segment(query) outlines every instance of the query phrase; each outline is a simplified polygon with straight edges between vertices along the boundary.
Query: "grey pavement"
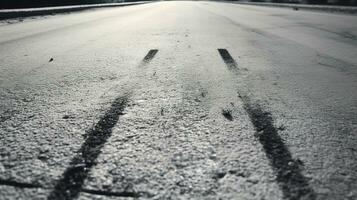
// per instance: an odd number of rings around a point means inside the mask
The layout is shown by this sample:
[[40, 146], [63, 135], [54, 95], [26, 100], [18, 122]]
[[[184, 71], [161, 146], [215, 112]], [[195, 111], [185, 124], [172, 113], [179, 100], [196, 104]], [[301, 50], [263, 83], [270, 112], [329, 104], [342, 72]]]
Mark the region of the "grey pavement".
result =
[[170, 1], [115, 8], [106, 8], [77, 13], [34, 18], [11, 24], [0, 22], [0, 199], [173, 199], [292, 199], [357, 200], [357, 16], [307, 11], [296, 11], [279, 8], [200, 1]]

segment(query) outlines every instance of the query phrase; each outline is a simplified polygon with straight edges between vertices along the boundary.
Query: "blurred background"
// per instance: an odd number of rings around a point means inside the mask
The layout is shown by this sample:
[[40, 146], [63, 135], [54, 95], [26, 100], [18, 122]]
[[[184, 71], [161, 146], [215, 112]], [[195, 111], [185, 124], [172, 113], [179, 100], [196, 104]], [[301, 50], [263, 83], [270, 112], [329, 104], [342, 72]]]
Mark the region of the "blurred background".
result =
[[[137, 0], [0, 0], [0, 9], [19, 8], [26, 8], [41, 7], [54, 6], [75, 5], [88, 4], [109, 3], [128, 2], [139, 1]], [[357, 6], [357, 0], [249, 0], [252, 2], [263, 2], [286, 3], [291, 3], [312, 4], [330, 5], [334, 5]], [[250, 1], [248, 0], [241, 0], [244, 1]], [[240, 1], [238, 0], [232, 0], [235, 1]]]
[[294, 3], [311, 4], [320, 4], [327, 5], [325, 4], [336, 5], [357, 5], [357, 0], [250, 0], [250, 2], [265, 2], [282, 3]]
[[0, 7], [1, 9], [12, 8], [28, 8], [39, 7], [56, 6], [75, 5], [90, 4], [109, 3], [113, 3], [128, 2], [139, 1], [137, 0], [1, 0], [0, 3]]

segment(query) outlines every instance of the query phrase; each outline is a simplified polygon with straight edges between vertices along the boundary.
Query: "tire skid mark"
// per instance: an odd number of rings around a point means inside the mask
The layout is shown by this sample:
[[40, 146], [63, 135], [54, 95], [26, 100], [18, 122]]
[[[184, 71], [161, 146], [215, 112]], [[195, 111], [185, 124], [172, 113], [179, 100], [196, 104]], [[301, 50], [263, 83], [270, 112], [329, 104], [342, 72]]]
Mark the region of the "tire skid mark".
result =
[[151, 49], [143, 59], [141, 65], [141, 66], [146, 64], [150, 62], [155, 56], [158, 52], [158, 49]]
[[84, 143], [81, 147], [77, 154], [72, 160], [69, 167], [65, 171], [63, 174], [62, 179], [59, 180], [50, 194], [47, 199], [52, 200], [69, 199], [73, 199], [77, 198], [81, 190], [85, 180], [92, 167], [96, 165], [95, 161], [101, 152], [102, 148], [112, 133], [112, 128], [115, 126], [119, 119], [119, 116], [123, 114], [123, 112], [128, 100], [126, 96], [122, 97], [119, 97], [114, 100], [109, 109], [99, 120], [97, 124], [91, 129], [87, 133], [87, 137]]
[[227, 120], [232, 121], [233, 121], [232, 110], [228, 109], [222, 109], [222, 114]]
[[[116, 125], [119, 120], [119, 116], [122, 115], [128, 101], [128, 94], [123, 96], [120, 96], [115, 99], [106, 113], [102, 116], [94, 127], [88, 131], [86, 135], [87, 137], [85, 141], [82, 145], [77, 154], [70, 162], [70, 166], [66, 169], [61, 178], [57, 183], [52, 191], [47, 198], [49, 200], [68, 200], [77, 199], [81, 191], [83, 191], [82, 187], [92, 167], [96, 166], [96, 160], [101, 152], [101, 150], [106, 142], [112, 134], [112, 128]], [[139, 195], [139, 193], [123, 192], [120, 193], [90, 190], [85, 189], [84, 192], [91, 193], [96, 193], [111, 196], [115, 196], [114, 194], [130, 197], [134, 197]], [[149, 63], [159, 51], [156, 49], [151, 49], [143, 59], [139, 66], [143, 66]]]
[[[307, 179], [303, 175], [298, 161], [294, 160], [289, 150], [278, 133], [278, 129], [274, 126], [274, 122], [271, 113], [263, 110], [259, 104], [254, 104], [247, 95], [242, 95], [238, 91], [238, 95], [242, 101], [244, 108], [248, 115], [256, 131], [255, 137], [256, 136], [261, 144], [270, 163], [277, 177], [276, 179], [282, 191], [284, 199], [294, 200], [305, 199], [313, 200], [316, 199], [316, 195], [312, 188], [310, 187]], [[226, 65], [230, 69], [232, 69], [232, 62], [237, 63], [230, 55], [226, 49], [218, 49], [219, 52]]]
[[225, 49], [218, 49], [218, 51], [223, 60], [227, 66], [230, 70], [234, 69], [238, 69], [238, 65], [237, 63], [232, 57], [229, 52]]
[[0, 185], [13, 186], [13, 187], [24, 188], [40, 188], [41, 186], [36, 184], [30, 183], [26, 183], [10, 180], [0, 180]]
[[283, 193], [284, 198], [291, 200], [307, 199], [311, 200], [316, 199], [316, 194], [310, 187], [307, 179], [303, 175], [299, 162], [293, 159], [289, 150], [278, 133], [277, 129], [274, 125], [271, 113], [263, 110], [259, 104], [253, 104], [247, 96], [243, 96], [238, 93], [243, 102], [244, 108], [248, 115], [257, 132], [255, 135], [261, 144], [270, 163], [277, 176], [276, 180], [278, 183]]

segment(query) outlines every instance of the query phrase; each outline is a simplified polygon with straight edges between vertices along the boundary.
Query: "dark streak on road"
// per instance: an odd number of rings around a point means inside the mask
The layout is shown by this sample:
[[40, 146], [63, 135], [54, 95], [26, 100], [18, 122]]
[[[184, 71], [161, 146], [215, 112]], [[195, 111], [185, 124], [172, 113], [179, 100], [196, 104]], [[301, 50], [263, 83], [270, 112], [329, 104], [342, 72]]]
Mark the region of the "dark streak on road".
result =
[[232, 111], [227, 109], [223, 109], [222, 112], [222, 114], [227, 120], [232, 121], [233, 121]]
[[145, 64], [151, 61], [157, 53], [159, 51], [156, 49], [151, 49], [144, 58], [143, 60], [143, 64]]
[[0, 180], [0, 185], [4, 185], [16, 187], [21, 188], [38, 188], [42, 186], [30, 183], [23, 183], [15, 181], [9, 180]]
[[139, 193], [135, 192], [129, 192], [125, 191], [121, 192], [102, 191], [98, 190], [82, 189], [81, 191], [85, 193], [97, 195], [109, 196], [122, 197], [127, 197], [136, 198], [140, 196]]
[[[93, 129], [89, 130], [87, 134], [87, 139], [81, 147], [78, 153], [72, 160], [69, 167], [67, 168], [62, 177], [57, 183], [54, 189], [48, 197], [47, 200], [70, 200], [78, 198], [79, 194], [82, 190], [82, 186], [90, 171], [92, 167], [96, 165], [95, 161], [99, 155], [103, 146], [112, 133], [112, 129], [118, 121], [119, 117], [122, 113], [126, 105], [127, 101], [127, 97], [117, 97], [113, 102], [110, 108], [98, 122]], [[154, 57], [158, 51], [157, 49], [151, 49], [143, 59], [142, 61], [142, 65], [149, 63]], [[133, 193], [128, 192], [120, 194], [123, 196], [134, 197], [138, 195]], [[94, 192], [90, 190], [86, 190], [87, 193]], [[111, 194], [115, 196], [114, 193], [108, 193], [109, 197]], [[115, 193], [119, 196], [119, 193]]]
[[307, 180], [302, 174], [300, 167], [299, 162], [293, 159], [291, 154], [281, 138], [278, 133], [278, 130], [274, 126], [273, 120], [270, 113], [265, 111], [257, 104], [252, 104], [250, 100], [247, 96], [243, 96], [239, 95], [242, 100], [244, 104], [244, 107], [249, 116], [252, 123], [257, 131], [256, 135], [263, 147], [266, 155], [270, 162], [277, 176], [277, 181], [282, 190], [285, 199], [294, 200], [307, 199], [311, 200], [316, 199], [316, 193], [311, 189]]
[[226, 49], [218, 49], [218, 51], [223, 60], [227, 66], [230, 70], [234, 69], [238, 69], [238, 65], [237, 63], [232, 57]]
[[103, 146], [112, 133], [112, 129], [118, 121], [120, 116], [122, 114], [127, 102], [127, 97], [117, 97], [113, 102], [110, 108], [100, 119], [96, 125], [91, 129], [87, 133], [87, 137], [84, 143], [77, 154], [72, 160], [69, 167], [67, 168], [62, 177], [57, 183], [54, 189], [50, 194], [47, 199], [50, 200], [68, 200], [77, 198], [82, 188], [83, 183], [92, 167], [96, 165], [95, 161], [99, 155]]
[[[307, 199], [312, 200], [316, 199], [316, 193], [311, 189], [307, 180], [302, 174], [300, 167], [299, 162], [294, 160], [290, 152], [279, 135], [277, 130], [274, 126], [273, 119], [270, 113], [265, 111], [257, 104], [253, 104], [247, 96], [241, 96], [238, 91], [239, 97], [243, 100], [244, 108], [248, 114], [250, 119], [256, 130], [256, 136], [263, 147], [266, 155], [269, 160], [271, 165], [277, 176], [277, 181], [283, 193], [284, 199], [294, 200]], [[236, 63], [229, 53], [226, 49], [218, 49], [219, 53], [229, 69], [236, 66]]]

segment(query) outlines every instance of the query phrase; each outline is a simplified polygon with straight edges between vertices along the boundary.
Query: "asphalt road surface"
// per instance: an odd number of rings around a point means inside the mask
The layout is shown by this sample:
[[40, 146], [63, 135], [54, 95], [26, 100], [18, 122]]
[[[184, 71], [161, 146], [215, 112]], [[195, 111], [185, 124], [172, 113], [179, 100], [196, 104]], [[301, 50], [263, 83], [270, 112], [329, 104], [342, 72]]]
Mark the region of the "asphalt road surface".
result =
[[159, 2], [127, 7], [98, 9], [89, 11], [28, 19], [14, 24], [0, 23], [0, 199], [81, 199], [260, 199], [270, 200], [281, 199], [295, 200], [300, 199], [357, 200], [357, 16], [212, 2], [182, 2]]

